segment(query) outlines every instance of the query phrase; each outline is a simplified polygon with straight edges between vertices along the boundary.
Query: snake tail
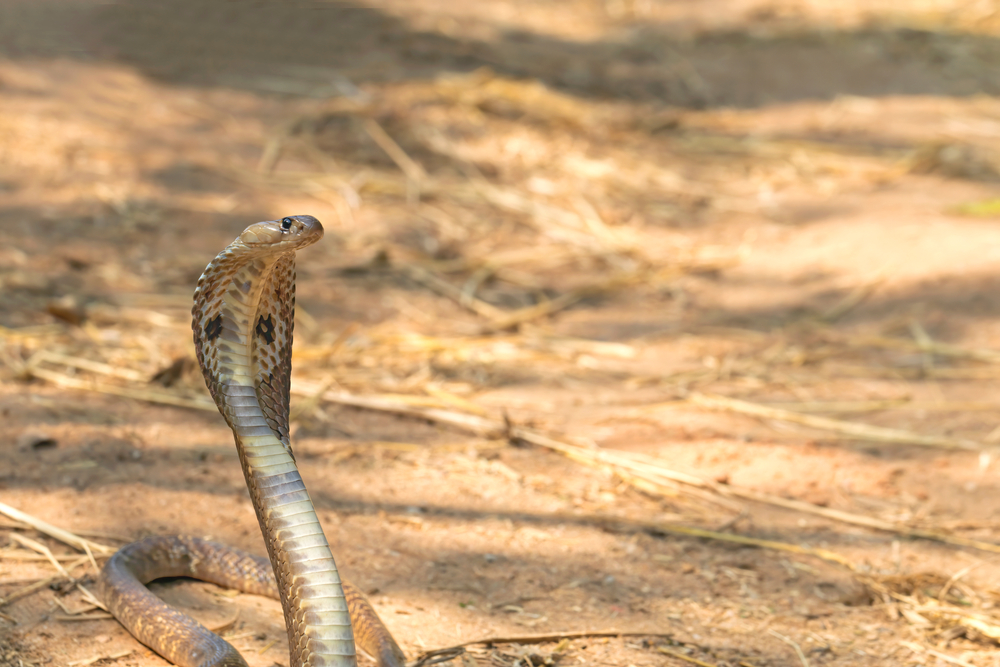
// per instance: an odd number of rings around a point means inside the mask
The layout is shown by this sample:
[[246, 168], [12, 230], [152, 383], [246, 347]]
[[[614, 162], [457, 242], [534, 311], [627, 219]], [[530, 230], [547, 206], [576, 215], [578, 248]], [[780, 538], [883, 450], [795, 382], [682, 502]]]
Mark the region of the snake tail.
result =
[[[104, 565], [99, 582], [99, 591], [112, 614], [118, 619], [129, 618], [127, 626], [135, 637], [171, 662], [182, 667], [213, 665], [220, 667], [244, 667], [247, 663], [231, 645], [193, 619], [169, 606], [147, 588], [146, 583], [165, 577], [190, 577], [240, 591], [276, 599], [280, 598], [270, 560], [201, 538], [182, 536], [151, 536], [125, 546], [115, 553]], [[343, 587], [359, 647], [374, 658], [381, 667], [404, 667], [404, 655], [362, 592], [345, 580]]]

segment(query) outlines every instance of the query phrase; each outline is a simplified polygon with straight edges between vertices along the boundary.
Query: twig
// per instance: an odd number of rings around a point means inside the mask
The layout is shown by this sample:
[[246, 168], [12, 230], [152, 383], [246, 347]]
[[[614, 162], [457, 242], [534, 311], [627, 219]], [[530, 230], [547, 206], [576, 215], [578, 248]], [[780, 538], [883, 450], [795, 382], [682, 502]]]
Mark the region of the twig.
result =
[[[577, 631], [528, 635], [502, 636], [489, 637], [470, 641], [448, 647], [426, 651], [413, 663], [413, 667], [419, 667], [437, 662], [434, 658], [457, 657], [464, 647], [476, 645], [517, 644], [526, 645], [561, 641], [571, 639], [613, 637], [657, 637], [671, 639], [672, 635], [663, 633], [647, 632], [625, 632], [610, 630], [612, 631]], [[666, 655], [684, 660], [700, 667], [714, 667], [716, 666], [662, 647], [656, 647], [657, 651]]]
[[93, 381], [82, 380], [44, 369], [38, 368], [31, 368], [28, 372], [33, 376], [63, 387], [108, 394], [141, 400], [149, 402], [210, 411], [218, 410], [213, 402], [203, 399], [186, 398], [165, 392], [151, 390], [140, 387], [111, 385]]
[[427, 385], [422, 389], [432, 397], [444, 403], [463, 409], [467, 412], [484, 417], [488, 414], [486, 410], [475, 403], [443, 389], [432, 385]]
[[[46, 561], [49, 559], [45, 556], [40, 554], [28, 552], [21, 549], [0, 549], [0, 560], [6, 559], [24, 561]], [[55, 555], [54, 558], [60, 561], [75, 561], [79, 559], [80, 555], [65, 554], [67, 555]]]
[[104, 603], [100, 600], [87, 588], [81, 583], [77, 582], [76, 587], [81, 593], [86, 600], [96, 607], [105, 611], [109, 611], [108, 610]]
[[661, 646], [656, 647], [657, 652], [697, 665], [700, 667], [717, 667], [717, 666], [680, 653]]
[[688, 395], [688, 400], [693, 404], [712, 409], [721, 409], [762, 418], [796, 423], [813, 428], [834, 432], [854, 439], [941, 448], [980, 451], [983, 447], [978, 443], [970, 440], [937, 436], [927, 436], [904, 430], [880, 427], [871, 425], [803, 414], [721, 396], [696, 393]]
[[257, 167], [257, 171], [262, 174], [268, 174], [272, 172], [277, 164], [282, 152], [283, 146], [288, 137], [287, 131], [283, 133], [277, 133], [268, 139], [261, 154]]
[[[558, 451], [575, 460], [592, 463], [597, 462], [625, 469], [647, 481], [654, 483], [663, 483], [656, 477], [715, 492], [723, 497], [734, 497], [774, 505], [801, 512], [814, 514], [843, 522], [891, 532], [902, 532], [906, 534], [914, 532], [882, 520], [823, 507], [802, 501], [784, 498], [735, 486], [720, 484], [695, 476], [666, 468], [651, 458], [635, 453], [586, 448], [558, 441], [548, 437], [522, 429], [514, 428], [511, 433], [519, 436], [527, 442]], [[983, 543], [991, 549], [1000, 550], [999, 546]], [[944, 540], [951, 536], [934, 535]]]
[[[420, 407], [385, 398], [356, 396], [348, 393], [330, 391], [322, 395], [323, 400], [355, 407], [402, 414], [456, 427], [482, 437], [495, 438], [505, 436], [556, 451], [582, 462], [597, 463], [626, 470], [650, 483], [661, 484], [664, 479], [716, 492], [721, 495], [773, 505], [830, 519], [913, 538], [925, 539], [1000, 554], [1000, 545], [931, 531], [909, 528], [871, 517], [819, 506], [808, 502], [781, 497], [735, 486], [720, 484], [662, 466], [654, 458], [632, 453], [574, 445], [526, 428], [511, 426], [498, 420], [437, 408]], [[314, 390], [300, 384], [293, 388], [293, 393], [313, 394]]]
[[[733, 517], [729, 521], [735, 522], [740, 518], [746, 516], [747, 512], [743, 505], [711, 489], [703, 488], [697, 485], [686, 485], [652, 473], [625, 470], [623, 466], [607, 465], [601, 465], [635, 488], [652, 495], [667, 496], [672, 492], [678, 495], [682, 494], [695, 497], [703, 501], [711, 503], [734, 513]], [[566, 453], [567, 457], [587, 465], [597, 467], [598, 463], [585, 457], [577, 457]]]
[[44, 361], [73, 367], [99, 374], [112, 376], [135, 382], [145, 381], [146, 377], [141, 373], [132, 369], [115, 367], [111, 365], [82, 358], [65, 355], [43, 349], [33, 355], [26, 363], [27, 367], [33, 370], [38, 363]]
[[627, 285], [652, 279], [658, 277], [643, 271], [624, 274], [599, 283], [572, 290], [555, 298], [510, 312], [505, 311], [477, 298], [467, 289], [457, 287], [420, 267], [411, 266], [406, 268], [406, 273], [413, 279], [454, 300], [460, 305], [477, 314], [487, 318], [492, 321], [483, 327], [481, 333], [489, 333], [506, 330], [527, 322], [545, 317], [567, 308], [589, 296], [615, 290]]
[[506, 330], [533, 320], [548, 316], [565, 309], [588, 297], [614, 291], [633, 284], [647, 282], [658, 282], [678, 277], [685, 273], [688, 269], [678, 266], [655, 272], [644, 270], [623, 273], [598, 283], [584, 286], [538, 304], [520, 309], [497, 318], [483, 329], [482, 334]]
[[571, 261], [579, 256], [578, 251], [561, 245], [547, 244], [542, 246], [534, 245], [527, 247], [495, 251], [484, 257], [474, 257], [468, 256], [456, 259], [441, 260], [430, 263], [427, 266], [439, 271], [448, 273], [473, 271], [485, 267], [489, 267], [496, 271], [501, 271], [513, 264], [526, 263], [531, 262], [544, 268], [555, 268]]
[[828, 331], [823, 331], [824, 337], [832, 338], [856, 347], [868, 346], [895, 349], [903, 349], [921, 351], [945, 357], [973, 359], [994, 364], [1000, 363], [1000, 351], [977, 348], [967, 348], [950, 344], [927, 340], [921, 341], [875, 336], [861, 336], [845, 339]]
[[819, 506], [799, 500], [789, 499], [731, 486], [722, 486], [734, 495], [749, 500], [753, 500], [786, 508], [791, 510], [813, 514], [830, 519], [892, 533], [906, 537], [924, 539], [953, 545], [973, 548], [994, 553], [1000, 553], [1000, 545], [932, 531], [909, 528], [871, 517]]
[[14, 521], [8, 522], [0, 519], [0, 529], [25, 530], [32, 528], [29, 525], [22, 522]]
[[459, 303], [468, 309], [475, 298], [475, 294], [485, 280], [486, 281], [498, 271], [498, 267], [489, 263], [485, 263], [474, 271], [466, 281], [462, 288]]
[[728, 533], [723, 533], [704, 529], [650, 522], [635, 522], [629, 521], [622, 524], [641, 528], [649, 532], [657, 532], [681, 535], [750, 546], [789, 553], [814, 556], [824, 560], [842, 565], [853, 571], [856, 566], [846, 557], [829, 550], [802, 546], [770, 540], [766, 540]]
[[55, 567], [57, 571], [65, 577], [69, 578], [70, 575], [54, 556], [48, 547], [36, 541], [17, 533], [12, 533], [11, 538], [24, 546], [29, 548], [41, 554]]
[[366, 131], [379, 147], [383, 149], [385, 152], [410, 180], [418, 182], [425, 180], [427, 175], [423, 168], [410, 157], [388, 133], [372, 118], [365, 118], [364, 127]]
[[504, 311], [484, 301], [464, 292], [461, 288], [457, 287], [420, 267], [410, 266], [405, 269], [407, 275], [412, 279], [430, 288], [439, 293], [452, 299], [465, 308], [477, 314], [487, 318], [496, 320], [501, 319], [507, 315]]
[[444, 649], [437, 649], [437, 651], [446, 651], [450, 649], [475, 645], [506, 644], [536, 644], [560, 641], [566, 639], [617, 637], [660, 637], [669, 638], [673, 636], [665, 633], [609, 630], [583, 630], [581, 631], [572, 631], [524, 635], [494, 636], [467, 641]]
[[92, 550], [89, 545], [89, 543], [85, 540], [82, 545], [93, 567], [95, 572], [100, 572], [100, 568], [97, 563]]
[[[833, 413], [878, 412], [889, 410], [955, 412], [987, 411], [1000, 412], [1000, 404], [993, 402], [959, 401], [912, 401], [905, 399], [888, 399], [884, 400], [860, 401], [819, 401], [773, 404], [760, 404], [770, 408], [781, 409], [797, 412], [829, 412]], [[646, 411], [657, 408], [649, 405], [638, 410]], [[673, 405], [683, 404], [682, 400]]]
[[240, 612], [239, 608], [236, 608], [235, 613], [231, 619], [225, 620], [212, 625], [213, 626], [206, 626], [208, 630], [217, 634], [221, 634], [230, 630], [236, 625], [240, 617]]
[[609, 246], [607, 237], [593, 234], [593, 227], [587, 224], [580, 214], [548, 204], [542, 203], [526, 197], [516, 190], [497, 187], [480, 178], [474, 178], [470, 182], [475, 192], [485, 201], [500, 209], [527, 215], [532, 221], [534, 227], [541, 233], [551, 237], [567, 241], [593, 252], [604, 255], [610, 252], [618, 252], [622, 249], [619, 241]]
[[85, 529], [78, 529], [74, 532], [78, 535], [86, 537], [93, 537], [107, 539], [123, 543], [128, 543], [134, 540], [133, 538], [111, 532], [101, 530]]
[[56, 596], [51, 600], [64, 611], [66, 615], [72, 616], [76, 616], [92, 611], [98, 608], [93, 605], [89, 605], [78, 610], [72, 610], [64, 601], [60, 600], [58, 596]]
[[53, 575], [28, 585], [16, 590], [7, 596], [0, 599], [0, 606], [4, 606], [51, 584], [58, 581], [67, 579], [61, 575]]
[[26, 339], [33, 339], [48, 336], [56, 335], [65, 331], [65, 326], [58, 324], [46, 324], [42, 325], [29, 326], [16, 328], [10, 328], [0, 325], [0, 338], [11, 340]]
[[[108, 660], [121, 658], [132, 654], [134, 650], [131, 649], [113, 654], [106, 654], [97, 656], [90, 658], [66, 663], [67, 667], [86, 667], [86, 666], [102, 660]], [[89, 619], [82, 619], [74, 618], [74, 620], [91, 620]]]
[[854, 289], [833, 306], [821, 314], [821, 319], [827, 322], [834, 322], [842, 317], [866, 300], [884, 280], [884, 275], [879, 275], [874, 279]]
[[300, 417], [308, 412], [316, 409], [322, 398], [322, 394], [329, 390], [336, 383], [336, 379], [331, 379], [324, 383], [322, 387], [304, 401], [300, 401], [290, 413], [288, 417], [289, 423], [298, 421]]
[[772, 629], [769, 629], [769, 633], [783, 642], [791, 646], [797, 655], [803, 667], [810, 667], [810, 664], [798, 643]]
[[906, 641], [901, 641], [899, 644], [918, 654], [925, 653], [940, 659], [948, 663], [956, 665], [960, 667], [976, 667], [971, 663], [948, 655], [930, 648], [924, 647], [914, 642]]
[[286, 144], [307, 119], [302, 117], [295, 117], [285, 122], [275, 130], [265, 145], [257, 166], [257, 173], [266, 175], [273, 172], [281, 158]]
[[[934, 341], [924, 327], [916, 319], [909, 322], [908, 327], [912, 336], [920, 347], [925, 348], [933, 346]], [[925, 373], [929, 374], [933, 372], [934, 368], [934, 355], [931, 353], [923, 353], [921, 360], [921, 365]]]
[[983, 564], [983, 562], [979, 562], [967, 566], [961, 569], [951, 576], [945, 584], [941, 588], [937, 595], [937, 599], [942, 602], [946, 601], [948, 592], [950, 588], [969, 572]]
[[[64, 614], [54, 615], [52, 618], [59, 621], [66, 622], [92, 621], [97, 620], [109, 620], [115, 618], [112, 614], [102, 611], [86, 614], [82, 613], [78, 614]], [[80, 664], [78, 663], [67, 663], [70, 664]], [[90, 663], [81, 663], [85, 665]]]
[[[352, 406], [398, 413], [454, 425], [484, 436], [495, 436], [506, 431], [508, 436], [561, 452], [578, 454], [587, 450], [581, 447], [558, 441], [542, 434], [518, 427], [509, 428], [503, 423], [485, 418], [438, 409], [423, 409], [383, 399], [359, 397], [333, 392], [328, 392], [323, 395], [324, 400]], [[631, 525], [647, 530], [680, 534], [813, 555], [845, 565], [853, 569], [853, 565], [845, 558], [832, 552], [776, 542], [700, 529], [645, 522], [627, 522]], [[696, 486], [708, 488], [718, 488], [718, 486], [691, 475], [658, 467], [664, 476]], [[623, 457], [615, 460], [614, 455], [623, 453], [593, 450], [609, 457], [598, 459], [605, 463], [628, 461]], [[999, 551], [1000, 546], [985, 545]], [[634, 464], [632, 468], [643, 468]]]
[[98, 543], [87, 540], [65, 530], [43, 521], [3, 503], [0, 503], [0, 512], [15, 520], [23, 522], [35, 529], [81, 551], [86, 551], [87, 547], [102, 554], [114, 553], [115, 549]]
[[[396, 400], [379, 397], [358, 396], [344, 392], [329, 391], [321, 395], [324, 401], [360, 408], [406, 415], [439, 423], [448, 424], [487, 438], [499, 437], [506, 432], [506, 426], [501, 422], [483, 417], [437, 408], [419, 407]], [[312, 395], [314, 391], [312, 387], [298, 382], [291, 390], [294, 394]]]
[[597, 292], [589, 290], [575, 290], [551, 299], [546, 300], [532, 306], [525, 307], [511, 313], [494, 318], [494, 321], [482, 328], [481, 333], [488, 333], [496, 331], [505, 331], [532, 320], [543, 318], [573, 305], [587, 296]]
[[614, 229], [610, 228], [594, 205], [584, 197], [576, 197], [573, 202], [584, 224], [589, 231], [603, 240], [608, 247], [621, 252], [636, 252], [642, 250], [642, 245], [632, 229], [626, 230], [622, 228]]
[[582, 462], [598, 462], [626, 469], [648, 481], [657, 483], [656, 476], [697, 487], [713, 491], [723, 496], [729, 496], [776, 506], [795, 511], [817, 515], [828, 519], [888, 532], [908, 537], [924, 539], [996, 553], [1000, 553], [1000, 545], [936, 532], [910, 528], [875, 518], [816, 505], [804, 501], [786, 498], [736, 486], [715, 483], [689, 474], [671, 470], [657, 463], [654, 459], [635, 453], [586, 448], [559, 441], [537, 433], [515, 427], [510, 430], [512, 436], [519, 437], [529, 443], [562, 452], [569, 457]]
[[899, 610], [911, 623], [920, 624], [930, 624], [932, 621], [925, 617], [935, 617], [940, 622], [942, 616], [948, 621], [956, 621], [960, 625], [973, 630], [978, 634], [996, 641], [1000, 639], [1000, 628], [992, 617], [966, 609], [956, 607], [943, 602], [932, 600], [920, 605], [914, 597], [900, 594], [890, 589], [881, 582], [868, 576], [862, 576], [865, 585], [877, 593], [888, 603], [890, 598], [899, 602], [904, 606]]
[[[511, 437], [561, 452], [578, 460], [623, 468], [648, 482], [662, 485], [665, 479], [711, 490], [723, 496], [737, 497], [818, 515], [831, 519], [915, 538], [920, 538], [997, 553], [1000, 545], [927, 531], [903, 527], [873, 518], [731, 486], [712, 483], [695, 476], [671, 470], [650, 460], [644, 461], [638, 455], [579, 447], [528, 429], [509, 426], [501, 421], [440, 408], [414, 405], [380, 397], [366, 397], [340, 392], [328, 391], [321, 394], [323, 400], [353, 407], [401, 414], [450, 425], [486, 438]], [[854, 437], [879, 436], [898, 442], [931, 446], [950, 446], [966, 449], [980, 449], [976, 443], [920, 435], [893, 429], [887, 429], [800, 414], [727, 398], [693, 394], [688, 400], [711, 407], [719, 407], [767, 418], [784, 419], [812, 426], [850, 431]], [[135, 389], [82, 381], [34, 368], [35, 373], [42, 372], [45, 379], [77, 388], [214, 411], [215, 405], [206, 401], [195, 401], [160, 392], [139, 392]], [[318, 388], [297, 384], [292, 388], [295, 394], [316, 395]], [[21, 516], [8, 513], [5, 508], [18, 512], [0, 503], [0, 511], [15, 519]], [[101, 553], [109, 553], [111, 549], [100, 544], [98, 548]]]

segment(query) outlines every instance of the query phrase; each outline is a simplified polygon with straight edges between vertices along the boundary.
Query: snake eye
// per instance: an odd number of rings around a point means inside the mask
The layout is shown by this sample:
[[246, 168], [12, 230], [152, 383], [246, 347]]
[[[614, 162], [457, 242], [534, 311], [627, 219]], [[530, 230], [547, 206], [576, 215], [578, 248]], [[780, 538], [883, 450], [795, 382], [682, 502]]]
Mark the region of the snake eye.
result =
[[291, 218], [286, 217], [281, 220], [281, 226], [283, 230], [289, 230], [293, 222]]

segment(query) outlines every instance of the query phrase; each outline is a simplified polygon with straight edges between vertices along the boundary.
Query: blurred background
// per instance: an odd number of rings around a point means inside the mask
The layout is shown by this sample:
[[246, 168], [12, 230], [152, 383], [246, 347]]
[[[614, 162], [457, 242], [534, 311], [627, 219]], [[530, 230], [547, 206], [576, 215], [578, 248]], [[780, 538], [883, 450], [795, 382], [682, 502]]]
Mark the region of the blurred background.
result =
[[[112, 549], [146, 534], [193, 533], [263, 553], [232, 441], [194, 366], [189, 317], [193, 287], [208, 261], [250, 223], [300, 213], [319, 217], [328, 236], [299, 255], [292, 443], [342, 569], [367, 593], [410, 657], [432, 649], [494, 636], [451, 664], [766, 665], [1000, 664], [997, 451], [1000, 365], [1000, 4], [991, 0], [646, 0], [321, 2], [249, 0], [6, 0], [0, 4], [0, 483], [0, 501]], [[86, 597], [100, 562], [11, 518], [0, 525], [0, 663], [162, 665]], [[156, 590], [229, 637], [255, 667], [284, 664], [288, 652], [278, 603], [187, 582], [167, 582]]]

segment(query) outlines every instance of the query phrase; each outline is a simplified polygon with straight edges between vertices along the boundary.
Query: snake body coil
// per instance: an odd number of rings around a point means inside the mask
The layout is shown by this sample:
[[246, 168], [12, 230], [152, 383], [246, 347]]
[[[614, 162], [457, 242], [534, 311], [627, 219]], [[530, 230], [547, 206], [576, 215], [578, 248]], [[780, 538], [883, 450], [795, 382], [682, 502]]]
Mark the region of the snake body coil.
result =
[[191, 576], [250, 592], [280, 596], [288, 632], [291, 667], [347, 666], [356, 664], [354, 639], [384, 667], [402, 667], [403, 654], [364, 597], [350, 586], [342, 584], [330, 549], [298, 470], [290, 447], [288, 415], [295, 283], [294, 252], [321, 239], [323, 226], [312, 216], [294, 216], [250, 226], [206, 267], [194, 295], [193, 328], [198, 361], [215, 402], [233, 432], [248, 487], [270, 558], [270, 563], [196, 538], [150, 538], [121, 549], [102, 570], [101, 587], [108, 608], [133, 635], [169, 660], [184, 667], [223, 667], [247, 665], [232, 646], [188, 617], [170, 608], [149, 592], [143, 584], [162, 576]]

